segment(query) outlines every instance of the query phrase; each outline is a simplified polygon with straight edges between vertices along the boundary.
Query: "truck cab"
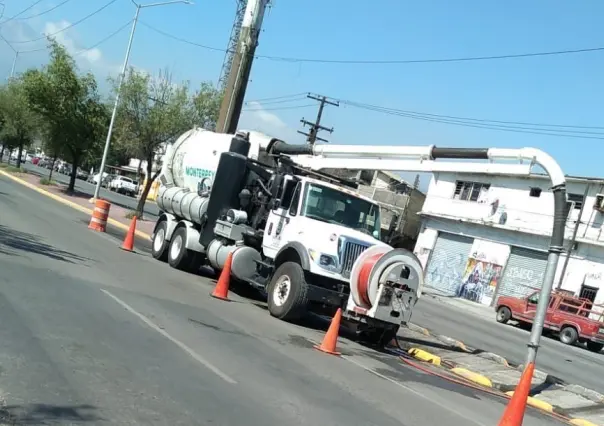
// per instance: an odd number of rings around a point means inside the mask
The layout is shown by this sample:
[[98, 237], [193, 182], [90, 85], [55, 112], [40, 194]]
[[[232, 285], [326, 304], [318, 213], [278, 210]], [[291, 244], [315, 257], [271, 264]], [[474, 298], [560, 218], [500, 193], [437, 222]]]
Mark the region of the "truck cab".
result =
[[[551, 294], [544, 324], [544, 329], [557, 334], [561, 342], [566, 344], [585, 343], [588, 349], [595, 352], [600, 352], [604, 347], [604, 326], [602, 310], [596, 311], [593, 304], [590, 300], [576, 297], [572, 294], [562, 291], [556, 291]], [[541, 293], [536, 291], [523, 298], [505, 296], [499, 297], [496, 304], [496, 320], [501, 323], [506, 323], [512, 320], [516, 321], [521, 325], [528, 325], [533, 323]]]

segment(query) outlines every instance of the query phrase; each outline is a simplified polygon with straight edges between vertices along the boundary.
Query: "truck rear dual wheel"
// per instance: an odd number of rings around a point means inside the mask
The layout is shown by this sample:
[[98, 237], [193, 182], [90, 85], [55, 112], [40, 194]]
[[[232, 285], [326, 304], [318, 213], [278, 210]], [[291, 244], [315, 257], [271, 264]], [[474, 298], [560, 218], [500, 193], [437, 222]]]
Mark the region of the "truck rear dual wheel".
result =
[[376, 329], [361, 331], [358, 335], [359, 339], [367, 343], [372, 344], [376, 346], [380, 349], [382, 349], [392, 342], [396, 337], [401, 326], [396, 326], [388, 329]]
[[187, 230], [185, 227], [178, 227], [175, 231], [171, 239], [168, 251], [168, 262], [171, 267], [181, 270], [191, 272], [194, 270], [195, 253], [186, 248]]
[[158, 224], [155, 230], [153, 235], [152, 246], [152, 256], [156, 259], [164, 262], [168, 260], [168, 253], [169, 243], [166, 239], [167, 231], [167, 222], [164, 220]]
[[307, 312], [308, 304], [308, 285], [305, 279], [304, 271], [298, 263], [294, 262], [285, 262], [277, 268], [267, 288], [268, 304], [269, 313], [273, 316], [282, 320], [291, 322], [299, 320], [304, 317]]

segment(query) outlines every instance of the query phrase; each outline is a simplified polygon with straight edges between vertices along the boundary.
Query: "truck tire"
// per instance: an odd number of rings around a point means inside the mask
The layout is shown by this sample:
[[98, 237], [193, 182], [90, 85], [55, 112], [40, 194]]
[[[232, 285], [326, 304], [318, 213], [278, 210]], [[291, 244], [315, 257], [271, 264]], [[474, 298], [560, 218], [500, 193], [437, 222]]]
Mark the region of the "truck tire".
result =
[[579, 336], [577, 331], [574, 327], [570, 326], [564, 326], [561, 330], [559, 334], [559, 340], [563, 343], [569, 345], [573, 345], [578, 340]]
[[268, 300], [268, 311], [272, 316], [285, 321], [297, 321], [304, 317], [307, 312], [308, 302], [308, 285], [305, 280], [304, 271], [298, 263], [294, 262], [285, 262], [277, 268], [267, 288]]
[[152, 256], [157, 260], [165, 262], [168, 258], [168, 254], [169, 244], [166, 239], [167, 231], [167, 222], [164, 220], [157, 225], [153, 235], [152, 248]]
[[587, 349], [593, 352], [598, 353], [604, 348], [604, 344], [591, 341], [587, 341], [586, 343]]
[[186, 227], [178, 227], [174, 233], [171, 239], [168, 251], [168, 262], [170, 266], [176, 269], [187, 271], [191, 269], [193, 254], [185, 245], [186, 237]]
[[512, 315], [511, 311], [508, 307], [504, 306], [502, 306], [498, 308], [496, 315], [496, 321], [500, 323], [505, 324], [511, 319]]

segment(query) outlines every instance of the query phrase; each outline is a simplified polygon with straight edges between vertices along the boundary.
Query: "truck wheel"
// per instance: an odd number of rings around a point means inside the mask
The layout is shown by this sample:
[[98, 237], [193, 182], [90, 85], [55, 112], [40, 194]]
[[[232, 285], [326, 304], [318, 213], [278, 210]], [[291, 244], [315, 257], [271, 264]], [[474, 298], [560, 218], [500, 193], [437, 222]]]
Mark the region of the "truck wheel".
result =
[[586, 343], [587, 349], [593, 352], [598, 353], [604, 348], [604, 344], [591, 341], [587, 341]]
[[154, 232], [152, 244], [152, 256], [157, 260], [165, 262], [168, 258], [168, 249], [169, 243], [166, 239], [167, 231], [167, 222], [164, 220], [160, 222]]
[[170, 242], [168, 253], [168, 262], [171, 267], [181, 270], [186, 271], [190, 270], [192, 254], [190, 250], [187, 249], [185, 245], [186, 239], [186, 227], [179, 227], [174, 233]]
[[577, 331], [574, 327], [570, 326], [566, 326], [561, 329], [559, 336], [559, 340], [563, 343], [568, 345], [572, 345], [578, 340], [579, 336]]
[[511, 311], [508, 307], [502, 306], [498, 308], [496, 316], [496, 321], [500, 323], [505, 324], [511, 319], [512, 313], [511, 315]]
[[268, 309], [270, 314], [275, 317], [285, 321], [296, 321], [302, 318], [307, 312], [308, 298], [308, 285], [305, 280], [304, 271], [298, 263], [294, 262], [286, 262], [277, 268], [267, 288], [268, 298]]

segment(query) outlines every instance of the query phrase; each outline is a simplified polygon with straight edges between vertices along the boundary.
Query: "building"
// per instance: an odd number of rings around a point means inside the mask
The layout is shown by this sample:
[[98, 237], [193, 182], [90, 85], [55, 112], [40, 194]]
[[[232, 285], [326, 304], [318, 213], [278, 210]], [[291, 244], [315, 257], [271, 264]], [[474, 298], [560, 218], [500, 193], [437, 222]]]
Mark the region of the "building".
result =
[[372, 170], [325, 169], [324, 172], [360, 183], [356, 192], [373, 199], [379, 203], [382, 211], [381, 220], [381, 227], [385, 236], [393, 226], [393, 231], [388, 239], [388, 243], [396, 247], [404, 247], [412, 249], [419, 233], [421, 225], [421, 217], [417, 214], [421, 211], [426, 195], [417, 189], [419, 181], [411, 185], [399, 176], [386, 171]]
[[[435, 173], [432, 179], [420, 215], [422, 219], [421, 231], [414, 250], [425, 268], [426, 287], [435, 289], [448, 295], [461, 297], [491, 306], [499, 295], [524, 296], [541, 288], [553, 223], [553, 196], [548, 178], [543, 175], [534, 175], [530, 178], [514, 176], [495, 176], [453, 173]], [[565, 243], [571, 254], [562, 253], [553, 286], [593, 301], [597, 304], [604, 303], [604, 236], [602, 230], [604, 219], [604, 180], [567, 176], [567, 195], [569, 211], [566, 224]]]

